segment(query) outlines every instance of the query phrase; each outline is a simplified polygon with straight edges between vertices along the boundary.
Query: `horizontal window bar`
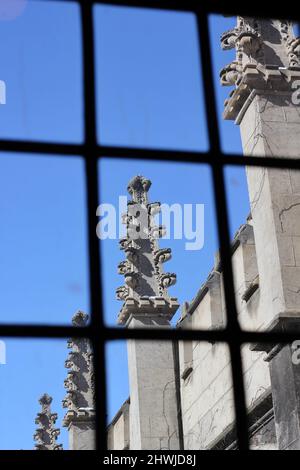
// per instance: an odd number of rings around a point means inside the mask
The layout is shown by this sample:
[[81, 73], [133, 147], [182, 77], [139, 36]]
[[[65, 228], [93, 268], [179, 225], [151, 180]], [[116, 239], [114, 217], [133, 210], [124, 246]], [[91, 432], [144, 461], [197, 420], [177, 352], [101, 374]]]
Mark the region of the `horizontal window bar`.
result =
[[89, 159], [95, 155], [104, 156], [108, 158], [121, 158], [145, 160], [178, 162], [199, 164], [206, 163], [212, 165], [216, 164], [222, 166], [232, 165], [235, 166], [249, 166], [300, 169], [300, 159], [281, 157], [248, 156], [233, 154], [221, 154], [217, 156], [212, 152], [205, 152], [173, 150], [161, 150], [149, 148], [125, 147], [105, 146], [95, 145], [92, 150], [90, 145], [80, 144], [62, 144], [35, 142], [13, 141], [6, 141], [0, 140], [0, 152], [28, 153], [37, 154], [40, 156], [58, 155], [62, 157], [67, 156], [76, 156]]
[[[71, 0], [73, 2], [81, 4], [100, 4], [116, 6], [131, 7], [180, 11], [188, 11], [204, 13], [218, 13], [233, 16], [237, 15], [244, 16], [257, 16], [270, 18], [270, 6], [266, 3], [264, 4], [258, 0], [252, 0], [252, 2], [241, 2], [237, 0], [231, 0], [231, 2], [216, 0], [212, 0], [200, 3], [196, 0]], [[287, 12], [285, 5], [279, 3], [272, 4], [272, 17], [297, 20], [299, 17], [297, 2], [290, 4]], [[68, 2], [69, 0], [51, 0], [53, 1]]]
[[279, 332], [257, 331], [246, 331], [242, 330], [234, 331], [234, 336], [231, 329], [217, 330], [207, 330], [159, 329], [133, 329], [106, 327], [100, 329], [90, 326], [85, 328], [77, 327], [26, 325], [2, 325], [0, 328], [0, 337], [7, 337], [52, 338], [85, 337], [93, 339], [97, 339], [101, 338], [104, 341], [131, 339], [158, 340], [192, 340], [205, 341], [228, 342], [234, 341], [241, 344], [246, 343], [289, 343], [299, 339], [299, 333], [284, 331]]

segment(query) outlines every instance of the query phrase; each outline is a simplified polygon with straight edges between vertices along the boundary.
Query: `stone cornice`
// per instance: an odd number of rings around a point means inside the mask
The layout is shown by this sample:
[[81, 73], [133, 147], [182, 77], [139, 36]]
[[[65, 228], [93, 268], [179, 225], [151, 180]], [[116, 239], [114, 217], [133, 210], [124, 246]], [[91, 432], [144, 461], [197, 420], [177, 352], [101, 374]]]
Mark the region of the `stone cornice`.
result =
[[95, 415], [96, 417], [95, 409], [79, 409], [77, 410], [68, 410], [64, 417], [63, 422], [63, 426], [65, 427], [69, 427], [71, 423], [72, 424], [80, 423], [84, 422], [89, 424], [93, 426], [93, 425], [95, 421]]
[[176, 298], [171, 297], [167, 300], [162, 297], [144, 297], [146, 298], [141, 297], [138, 301], [134, 299], [130, 298], [126, 299], [118, 316], [118, 323], [121, 324], [126, 324], [126, 323], [131, 315], [150, 316], [164, 316], [167, 320], [171, 320], [176, 312], [179, 306], [179, 304]]
[[236, 124], [240, 124], [246, 111], [252, 102], [256, 95], [261, 94], [286, 94], [291, 95], [295, 91], [292, 86], [294, 81], [300, 80], [300, 67], [296, 67], [283, 69], [279, 69], [276, 67], [270, 67], [260, 68], [255, 65], [248, 64], [243, 71], [243, 76], [237, 84], [237, 86], [233, 91], [230, 96], [225, 102], [225, 107], [223, 117], [226, 120], [235, 120]]
[[[264, 330], [270, 332], [270, 333], [275, 332], [294, 332], [292, 333], [299, 332], [299, 339], [300, 337], [300, 311], [289, 311], [278, 314], [270, 324], [264, 327]], [[281, 350], [284, 346], [284, 344], [264, 343], [256, 343], [250, 347], [251, 350], [256, 351], [263, 351], [267, 353], [265, 361], [270, 362]]]

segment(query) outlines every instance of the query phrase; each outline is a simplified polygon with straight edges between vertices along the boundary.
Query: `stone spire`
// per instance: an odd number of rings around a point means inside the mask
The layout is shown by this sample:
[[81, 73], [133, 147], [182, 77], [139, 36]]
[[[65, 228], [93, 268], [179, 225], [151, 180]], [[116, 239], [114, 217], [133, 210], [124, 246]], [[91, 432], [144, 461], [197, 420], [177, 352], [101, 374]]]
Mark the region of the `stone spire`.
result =
[[150, 311], [158, 314], [165, 315], [168, 320], [172, 318], [178, 307], [177, 299], [169, 296], [167, 288], [176, 283], [176, 274], [163, 271], [163, 263], [171, 259], [171, 250], [167, 248], [159, 249], [158, 238], [164, 236], [166, 229], [162, 226], [157, 226], [154, 221], [154, 217], [160, 212], [160, 202], [148, 203], [148, 192], [152, 182], [142, 176], [135, 176], [129, 183], [127, 188], [132, 199], [128, 203], [127, 213], [123, 215], [123, 222], [127, 227], [127, 236], [120, 241], [120, 249], [125, 251], [126, 260], [121, 262], [118, 267], [118, 272], [125, 276], [125, 285], [117, 289], [116, 294], [118, 299], [124, 302], [118, 317], [118, 324], [125, 324], [131, 314], [143, 314]]
[[220, 74], [221, 84], [225, 86], [236, 86], [225, 103], [224, 119], [237, 119], [238, 124], [242, 117], [240, 113], [248, 98], [252, 99], [251, 92], [255, 90], [283, 91], [288, 92], [292, 87], [293, 82], [300, 79], [300, 38], [295, 36], [292, 23], [284, 20], [261, 20], [256, 18], [238, 17], [236, 27], [224, 33], [221, 38], [221, 43], [223, 50], [236, 49], [236, 59], [221, 70]]
[[[171, 249], [159, 249], [158, 240], [165, 232], [164, 227], [155, 225], [154, 216], [160, 212], [160, 202], [149, 203], [147, 194], [152, 183], [142, 176], [136, 176], [129, 182], [128, 189], [132, 199], [128, 203], [127, 213], [122, 218], [127, 227], [127, 237], [120, 241], [121, 249], [125, 251], [126, 260], [119, 264], [119, 273], [125, 276], [125, 285], [117, 289], [117, 298], [124, 302], [118, 317], [118, 324], [126, 324], [126, 328], [171, 328], [170, 321], [179, 306], [176, 298], [168, 296], [168, 287], [174, 284], [177, 275], [163, 271], [163, 263], [171, 259]], [[178, 411], [180, 406], [177, 399], [176, 388], [174, 345], [172, 341], [146, 340], [127, 340], [130, 398], [130, 407], [129, 411], [130, 427], [130, 450], [142, 450], [179, 449]]]
[[[63, 426], [68, 427], [70, 440], [70, 448], [74, 450], [86, 449], [90, 449], [94, 448], [95, 417], [94, 389], [93, 355], [89, 339], [84, 338], [72, 338], [68, 343], [68, 348], [71, 350], [65, 363], [66, 368], [69, 370], [67, 377], [64, 383], [68, 393], [63, 401], [63, 407], [68, 409], [63, 421]], [[88, 320], [88, 315], [79, 311], [72, 317], [72, 322], [74, 326], [82, 327], [86, 325]]]
[[60, 434], [60, 430], [54, 427], [57, 417], [57, 413], [51, 413], [51, 409], [52, 397], [47, 394], [43, 394], [39, 400], [42, 410], [37, 415], [35, 422], [38, 426], [34, 435], [34, 439], [36, 442], [35, 446], [35, 450], [62, 450], [62, 445], [56, 443], [57, 438]]

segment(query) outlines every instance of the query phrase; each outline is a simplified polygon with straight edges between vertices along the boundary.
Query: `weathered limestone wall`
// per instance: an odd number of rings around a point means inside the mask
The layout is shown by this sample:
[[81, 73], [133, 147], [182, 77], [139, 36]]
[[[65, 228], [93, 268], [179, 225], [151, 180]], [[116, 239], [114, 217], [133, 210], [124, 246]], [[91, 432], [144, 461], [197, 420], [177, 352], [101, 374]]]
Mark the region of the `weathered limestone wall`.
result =
[[[300, 172], [289, 170], [285, 170], [247, 167], [247, 174], [252, 216], [253, 217], [261, 292], [259, 314], [261, 318], [261, 326], [267, 326], [279, 315], [286, 314], [299, 316], [300, 306], [300, 293], [299, 289], [300, 269]], [[263, 95], [257, 94], [247, 109], [240, 125], [244, 150], [247, 155], [262, 155], [296, 157], [300, 157], [300, 107], [293, 105], [290, 94], [276, 95]]]
[[95, 437], [95, 422], [90, 420], [84, 421], [79, 422], [72, 422], [68, 429], [69, 433], [69, 450], [93, 450], [96, 448]]
[[274, 416], [268, 421], [264, 422], [262, 426], [260, 427], [250, 439], [250, 445], [252, 450], [278, 450], [278, 446], [276, 438]]
[[193, 342], [193, 356], [192, 365], [193, 369], [187, 378], [183, 379], [181, 388], [183, 423], [185, 449], [206, 449], [218, 436], [233, 420], [233, 404], [230, 383], [229, 359], [225, 345], [212, 345], [207, 343]]
[[129, 449], [130, 444], [129, 439], [129, 416], [130, 402], [128, 398], [122, 406], [116, 415], [113, 419], [107, 431], [108, 447], [109, 450], [124, 450]]
[[[182, 409], [185, 449], [204, 449], [214, 447], [219, 439], [229, 431], [234, 421], [234, 408], [229, 351], [226, 345], [195, 342], [191, 343], [180, 342], [179, 352], [180, 358], [181, 387]], [[255, 330], [261, 326], [261, 316], [258, 311], [259, 305], [260, 290], [257, 284], [258, 280], [257, 264], [252, 226], [250, 221], [237, 232], [233, 245], [233, 253], [232, 257], [235, 283], [236, 298], [240, 322], [243, 327]], [[212, 320], [222, 317], [225, 324], [226, 313], [224, 306], [222, 272], [219, 276], [220, 289], [210, 288], [211, 282], [211, 274], [187, 310], [186, 315], [177, 325], [182, 328], [208, 329], [221, 327], [220, 322]], [[265, 353], [252, 351], [247, 344], [242, 349], [244, 367], [244, 376], [248, 409], [253, 410], [262, 399], [270, 390], [270, 380], [268, 364], [263, 360]], [[222, 310], [218, 318], [213, 310], [216, 305], [221, 306]], [[216, 263], [213, 273], [220, 268]], [[260, 445], [269, 446], [268, 442]]]

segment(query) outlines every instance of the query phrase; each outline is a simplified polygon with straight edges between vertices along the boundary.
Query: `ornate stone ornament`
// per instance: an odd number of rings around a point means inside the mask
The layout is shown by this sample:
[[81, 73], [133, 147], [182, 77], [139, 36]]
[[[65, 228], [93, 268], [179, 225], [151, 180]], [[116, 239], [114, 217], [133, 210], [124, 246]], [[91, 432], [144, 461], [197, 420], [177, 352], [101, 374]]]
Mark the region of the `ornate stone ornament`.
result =
[[160, 286], [164, 288], [166, 288], [171, 287], [171, 286], [176, 284], [176, 274], [174, 273], [166, 273], [162, 275], [161, 274], [160, 282]]
[[241, 76], [241, 67], [238, 61], [233, 61], [233, 62], [229, 64], [222, 69], [220, 73], [220, 77], [221, 85], [226, 86], [231, 86], [236, 84], [238, 80]]
[[129, 272], [131, 268], [131, 265], [128, 260], [126, 260], [121, 262], [120, 262], [118, 266], [118, 273], [123, 275]]
[[[65, 362], [65, 366], [68, 370], [67, 377], [64, 382], [67, 393], [63, 401], [63, 407], [68, 409], [64, 418], [63, 425], [67, 427], [73, 422], [85, 420], [93, 422], [95, 414], [94, 393], [94, 384], [93, 355], [90, 342], [87, 338], [73, 338], [68, 341], [68, 347], [70, 350], [67, 360]], [[81, 327], [86, 326], [88, 321], [89, 316], [80, 310], [72, 317], [72, 322], [74, 326]]]
[[289, 63], [291, 67], [299, 67], [300, 65], [300, 38], [298, 37], [299, 38], [294, 38], [289, 40], [287, 44], [287, 48], [289, 60]]
[[35, 422], [38, 426], [34, 435], [34, 439], [36, 442], [35, 446], [35, 450], [62, 450], [62, 445], [56, 442], [57, 438], [60, 434], [60, 430], [54, 427], [57, 419], [57, 414], [51, 412], [52, 397], [45, 393], [40, 397], [39, 402], [41, 406], [41, 411], [37, 415]]
[[261, 42], [261, 38], [259, 34], [254, 30], [250, 30], [246, 31], [242, 31], [238, 36], [236, 42], [238, 51], [239, 51], [247, 55], [251, 63], [252, 60], [256, 60], [257, 55], [262, 46]]
[[132, 271], [130, 272], [125, 274], [125, 281], [126, 285], [133, 289], [135, 289], [138, 285], [139, 280], [139, 276], [137, 272]]
[[245, 106], [249, 105], [254, 97], [253, 93], [270, 93], [283, 92], [291, 95], [293, 91], [293, 82], [300, 79], [300, 38], [295, 37], [292, 23], [288, 21], [276, 20], [272, 19], [268, 20], [246, 17], [237, 17], [237, 26], [231, 30], [224, 33], [221, 37], [221, 45], [223, 50], [236, 49], [236, 57], [234, 61], [223, 68], [220, 73], [220, 81], [223, 86], [230, 86], [234, 87], [225, 103], [224, 119], [234, 119], [238, 125], [246, 110]]
[[295, 36], [293, 30], [293, 26], [292, 22], [288, 21], [281, 21], [280, 28], [282, 39], [286, 47], [288, 57], [289, 67], [300, 67], [300, 38]]
[[170, 260], [172, 256], [171, 249], [169, 248], [163, 248], [165, 249], [160, 249], [155, 252], [154, 255], [154, 260], [155, 264], [163, 263]]
[[127, 287], [123, 286], [116, 288], [116, 297], [117, 299], [122, 301], [126, 300], [126, 299], [129, 295], [129, 289]]
[[128, 212], [122, 218], [127, 227], [127, 236], [119, 242], [121, 249], [125, 251], [126, 260], [119, 264], [118, 270], [125, 278], [125, 285], [116, 289], [117, 299], [123, 301], [123, 306], [119, 315], [118, 322], [124, 325], [131, 314], [147, 313], [161, 315], [165, 314], [168, 319], [172, 317], [178, 306], [177, 299], [169, 296], [167, 289], [176, 282], [175, 274], [163, 273], [162, 264], [171, 259], [171, 250], [167, 248], [160, 249], [157, 240], [165, 234], [165, 227], [155, 225], [154, 218], [160, 211], [162, 205], [158, 202], [152, 203], [148, 201], [148, 194], [151, 184], [150, 180], [142, 176], [136, 176], [128, 183], [128, 190], [133, 199], [128, 202]]

